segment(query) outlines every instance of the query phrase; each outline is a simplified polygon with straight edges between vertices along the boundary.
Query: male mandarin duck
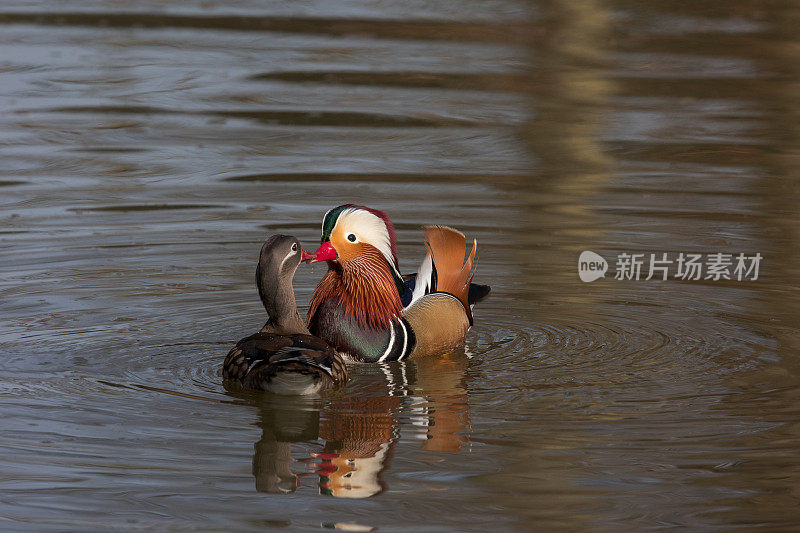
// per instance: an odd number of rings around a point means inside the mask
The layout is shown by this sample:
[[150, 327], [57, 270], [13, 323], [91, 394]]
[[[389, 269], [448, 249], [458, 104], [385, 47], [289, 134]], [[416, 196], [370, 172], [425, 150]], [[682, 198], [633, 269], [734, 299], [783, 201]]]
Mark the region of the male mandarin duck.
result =
[[312, 336], [297, 311], [292, 281], [302, 257], [312, 257], [303, 250], [295, 237], [283, 235], [273, 235], [262, 246], [256, 273], [256, 282], [262, 302], [269, 316], [268, 320], [258, 333], [240, 340], [228, 354], [223, 364], [223, 379], [249, 389], [267, 390], [279, 394], [313, 394], [325, 389], [332, 388], [347, 381], [347, 371], [340, 355], [322, 339]]
[[476, 240], [465, 262], [466, 240], [462, 233], [446, 226], [425, 226], [427, 253], [416, 275], [402, 276], [399, 271], [394, 227], [386, 213], [362, 206], [347, 204], [329, 210], [323, 218], [321, 244], [311, 262], [327, 260], [328, 271], [316, 288], [311, 301], [307, 323], [311, 333], [324, 339], [341, 353], [356, 361], [375, 362], [398, 360], [424, 355], [443, 354], [461, 346], [472, 323], [472, 305], [486, 296], [490, 290], [488, 286], [471, 284], [477, 244]]

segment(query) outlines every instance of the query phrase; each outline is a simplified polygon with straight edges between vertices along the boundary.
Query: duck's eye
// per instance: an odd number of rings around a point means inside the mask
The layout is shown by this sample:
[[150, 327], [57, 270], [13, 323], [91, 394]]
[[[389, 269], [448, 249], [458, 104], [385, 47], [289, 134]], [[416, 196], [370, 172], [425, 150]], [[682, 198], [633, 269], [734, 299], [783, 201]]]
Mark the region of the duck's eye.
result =
[[356, 242], [357, 238], [355, 234], [351, 233], [347, 235], [347, 237], [348, 241], [352, 242]]
[[298, 248], [297, 243], [294, 243], [292, 246], [291, 250], [294, 252], [296, 252]]

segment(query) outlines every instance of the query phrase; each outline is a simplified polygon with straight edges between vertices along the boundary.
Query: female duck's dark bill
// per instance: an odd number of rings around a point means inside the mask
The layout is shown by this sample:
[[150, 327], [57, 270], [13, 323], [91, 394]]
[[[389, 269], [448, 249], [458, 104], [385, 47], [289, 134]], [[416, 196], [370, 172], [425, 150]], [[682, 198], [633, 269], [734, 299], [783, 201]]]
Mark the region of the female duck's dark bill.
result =
[[315, 254], [310, 253], [306, 251], [307, 250], [301, 248], [301, 261], [304, 262], [311, 262], [316, 259], [315, 258]]

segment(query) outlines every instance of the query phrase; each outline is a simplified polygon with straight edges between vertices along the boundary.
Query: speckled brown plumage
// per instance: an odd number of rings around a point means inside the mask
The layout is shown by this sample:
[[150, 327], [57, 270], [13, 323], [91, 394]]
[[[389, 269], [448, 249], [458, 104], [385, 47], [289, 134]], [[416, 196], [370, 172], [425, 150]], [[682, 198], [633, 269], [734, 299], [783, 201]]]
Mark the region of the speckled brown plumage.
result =
[[315, 383], [319, 383], [320, 389], [329, 389], [348, 380], [347, 370], [342, 360], [329, 345], [317, 337], [303, 334], [282, 335], [259, 332], [238, 342], [228, 354], [223, 365], [223, 379], [239, 381], [245, 388], [262, 389], [262, 384], [270, 381], [280, 372], [289, 372], [308, 375]]

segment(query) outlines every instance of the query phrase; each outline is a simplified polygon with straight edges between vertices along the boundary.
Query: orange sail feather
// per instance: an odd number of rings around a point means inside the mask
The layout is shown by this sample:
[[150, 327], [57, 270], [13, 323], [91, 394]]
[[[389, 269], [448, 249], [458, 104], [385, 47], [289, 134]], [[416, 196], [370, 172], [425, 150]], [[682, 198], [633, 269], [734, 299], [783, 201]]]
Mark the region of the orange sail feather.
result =
[[472, 324], [472, 316], [468, 298], [470, 285], [474, 272], [474, 264], [477, 248], [477, 241], [473, 240], [473, 247], [465, 261], [466, 245], [466, 238], [462, 233], [452, 228], [445, 226], [432, 225], [423, 227], [425, 233], [427, 246], [435, 267], [437, 278], [436, 291], [450, 293], [460, 300]]

